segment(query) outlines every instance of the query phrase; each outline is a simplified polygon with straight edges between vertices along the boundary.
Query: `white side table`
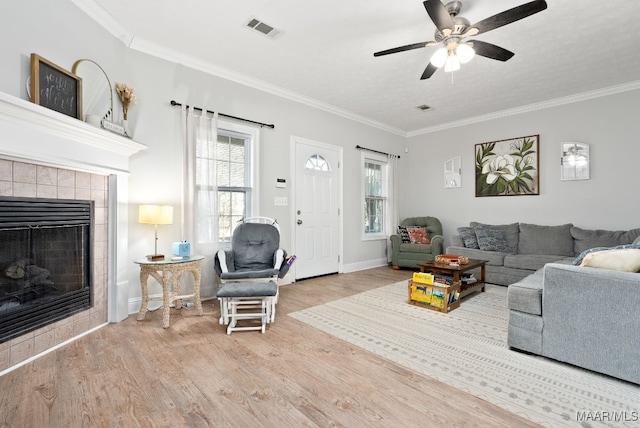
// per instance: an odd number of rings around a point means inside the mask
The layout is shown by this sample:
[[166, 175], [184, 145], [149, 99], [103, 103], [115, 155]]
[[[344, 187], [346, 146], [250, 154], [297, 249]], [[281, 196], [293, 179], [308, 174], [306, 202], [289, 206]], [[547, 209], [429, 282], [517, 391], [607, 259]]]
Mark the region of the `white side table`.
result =
[[[146, 259], [137, 260], [134, 262], [140, 266], [140, 280], [142, 295], [142, 300], [140, 310], [137, 316], [138, 321], [143, 320], [148, 310], [148, 304], [149, 300], [157, 300], [162, 299], [163, 303], [163, 328], [168, 328], [170, 323], [170, 306], [172, 302], [177, 301], [181, 305], [181, 300], [185, 298], [194, 298], [195, 307], [199, 315], [203, 315], [203, 311], [200, 296], [201, 262], [205, 256], [195, 255], [193, 256], [188, 256], [178, 260], [169, 259], [157, 261], [150, 261]], [[182, 274], [190, 272], [194, 278], [194, 285], [193, 294], [181, 295], [180, 279]], [[155, 278], [162, 286], [163, 293], [149, 296], [147, 283], [149, 275]]]

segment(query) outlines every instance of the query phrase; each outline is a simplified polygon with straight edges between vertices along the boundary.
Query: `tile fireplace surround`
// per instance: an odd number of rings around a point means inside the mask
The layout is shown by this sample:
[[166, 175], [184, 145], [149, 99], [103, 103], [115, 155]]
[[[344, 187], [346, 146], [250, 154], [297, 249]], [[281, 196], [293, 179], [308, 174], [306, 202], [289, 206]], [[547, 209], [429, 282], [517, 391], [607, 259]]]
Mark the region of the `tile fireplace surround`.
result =
[[0, 92], [0, 196], [39, 197], [57, 199], [82, 199], [95, 201], [95, 221], [93, 273], [93, 307], [47, 326], [0, 344], [0, 375], [44, 353], [110, 322], [122, 321], [128, 314], [128, 289], [126, 267], [129, 263], [127, 251], [127, 179], [130, 156], [145, 149], [144, 145], [97, 128], [80, 121], [4, 93]]

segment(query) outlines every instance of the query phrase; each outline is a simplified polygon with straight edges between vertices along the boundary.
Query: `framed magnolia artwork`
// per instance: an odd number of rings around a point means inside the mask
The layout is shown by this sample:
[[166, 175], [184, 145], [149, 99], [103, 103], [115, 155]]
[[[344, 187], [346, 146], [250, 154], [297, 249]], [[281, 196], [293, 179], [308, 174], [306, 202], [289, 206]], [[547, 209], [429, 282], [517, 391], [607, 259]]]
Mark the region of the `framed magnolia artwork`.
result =
[[539, 195], [539, 135], [522, 137], [478, 144], [475, 145], [476, 197], [493, 196]]

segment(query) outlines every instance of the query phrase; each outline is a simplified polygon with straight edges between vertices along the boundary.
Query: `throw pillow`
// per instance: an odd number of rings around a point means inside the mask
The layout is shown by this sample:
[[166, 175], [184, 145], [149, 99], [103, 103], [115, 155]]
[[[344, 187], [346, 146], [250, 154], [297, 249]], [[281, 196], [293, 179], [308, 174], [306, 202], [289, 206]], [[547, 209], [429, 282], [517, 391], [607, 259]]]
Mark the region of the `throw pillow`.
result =
[[410, 243], [410, 239], [408, 231], [406, 226], [398, 226], [398, 234], [400, 235], [402, 244], [403, 243]]
[[475, 222], [470, 222], [470, 227], [479, 227], [477, 226], [489, 227], [493, 229], [497, 229], [502, 230], [505, 232], [507, 244], [511, 251], [515, 251], [518, 249], [520, 229], [519, 228], [519, 223], [504, 224], [500, 225], [490, 224], [486, 224]]
[[498, 229], [486, 226], [479, 226], [475, 228], [479, 247], [482, 251], [494, 251], [507, 253], [513, 252], [511, 248], [508, 244], [506, 231], [502, 229]]
[[428, 238], [427, 231], [425, 227], [413, 226], [408, 226], [407, 229], [409, 236], [410, 242], [412, 243], [425, 244], [429, 244], [430, 242]]
[[456, 230], [463, 241], [465, 249], [466, 248], [480, 249], [478, 242], [475, 230], [475, 228], [471, 227], [460, 227]]
[[607, 269], [625, 272], [636, 272], [640, 271], [640, 249], [616, 249], [614, 250], [608, 250], [590, 253], [586, 255], [582, 262], [581, 266]]
[[586, 256], [592, 253], [611, 250], [628, 249], [640, 249], [640, 243], [635, 244], [630, 244], [620, 245], [612, 247], [597, 247], [588, 249], [584, 251], [573, 261], [573, 265], [580, 266], [582, 262]]

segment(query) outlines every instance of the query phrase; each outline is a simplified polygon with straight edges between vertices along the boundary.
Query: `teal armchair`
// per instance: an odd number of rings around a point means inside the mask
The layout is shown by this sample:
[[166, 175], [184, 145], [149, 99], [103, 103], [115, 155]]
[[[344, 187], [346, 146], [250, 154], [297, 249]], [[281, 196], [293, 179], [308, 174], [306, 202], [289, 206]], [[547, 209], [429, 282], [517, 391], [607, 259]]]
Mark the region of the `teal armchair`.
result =
[[394, 270], [401, 267], [414, 268], [418, 268], [418, 263], [429, 261], [433, 261], [437, 255], [442, 254], [444, 239], [442, 235], [443, 232], [441, 222], [436, 217], [409, 217], [402, 221], [401, 226], [421, 226], [426, 228], [430, 244], [402, 243], [402, 239], [400, 235], [396, 234], [390, 236], [392, 253], [391, 264]]

